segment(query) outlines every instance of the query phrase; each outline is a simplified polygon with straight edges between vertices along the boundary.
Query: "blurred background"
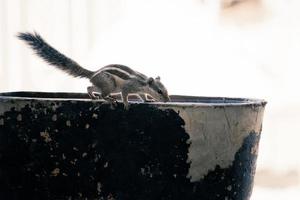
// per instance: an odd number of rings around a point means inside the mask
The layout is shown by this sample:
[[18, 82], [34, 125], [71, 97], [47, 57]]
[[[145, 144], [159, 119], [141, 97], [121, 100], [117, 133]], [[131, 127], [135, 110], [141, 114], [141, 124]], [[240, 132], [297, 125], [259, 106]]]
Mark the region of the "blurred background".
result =
[[21, 42], [16, 39], [17, 32], [26, 31], [35, 31], [41, 34], [50, 44], [88, 69], [95, 70], [105, 65], [115, 63], [127, 65], [150, 76], [160, 76], [171, 94], [206, 96], [248, 97], [266, 99], [268, 103], [266, 109], [255, 182], [252, 199], [256, 200], [299, 199], [300, 195], [300, 93], [298, 88], [300, 84], [300, 0], [128, 0], [0, 0], [0, 91], [45, 91], [86, 92], [86, 88], [89, 84], [88, 80], [73, 78], [41, 61]]

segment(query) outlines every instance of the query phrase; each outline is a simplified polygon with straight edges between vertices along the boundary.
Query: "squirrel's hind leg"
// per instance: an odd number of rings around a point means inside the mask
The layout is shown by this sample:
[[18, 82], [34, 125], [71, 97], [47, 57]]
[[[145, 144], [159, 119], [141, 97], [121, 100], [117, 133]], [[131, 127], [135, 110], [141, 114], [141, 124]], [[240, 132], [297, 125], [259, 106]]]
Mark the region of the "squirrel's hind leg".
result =
[[99, 88], [96, 86], [90, 86], [92, 87], [88, 87], [88, 93], [92, 93], [91, 94], [90, 96], [94, 95], [95, 96], [94, 92], [95, 93], [98, 94], [100, 98], [104, 99], [106, 102], [103, 104], [110, 104], [111, 109], [115, 109], [113, 108], [117, 107], [117, 102], [116, 98], [115, 98], [111, 96], [109, 91], [104, 89], [103, 90]]
[[117, 100], [108, 93], [102, 92], [103, 91], [99, 88], [95, 86], [89, 86], [87, 89], [88, 94], [91, 98], [92, 99], [97, 99], [101, 98], [108, 101], [114, 101]]

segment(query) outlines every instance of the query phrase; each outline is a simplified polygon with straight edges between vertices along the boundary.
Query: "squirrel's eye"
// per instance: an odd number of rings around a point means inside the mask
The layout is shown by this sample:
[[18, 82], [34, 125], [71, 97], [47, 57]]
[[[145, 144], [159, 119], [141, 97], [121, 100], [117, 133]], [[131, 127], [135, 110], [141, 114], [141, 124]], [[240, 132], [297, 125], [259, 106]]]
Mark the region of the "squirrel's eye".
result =
[[157, 92], [160, 94], [162, 94], [162, 90], [159, 89]]

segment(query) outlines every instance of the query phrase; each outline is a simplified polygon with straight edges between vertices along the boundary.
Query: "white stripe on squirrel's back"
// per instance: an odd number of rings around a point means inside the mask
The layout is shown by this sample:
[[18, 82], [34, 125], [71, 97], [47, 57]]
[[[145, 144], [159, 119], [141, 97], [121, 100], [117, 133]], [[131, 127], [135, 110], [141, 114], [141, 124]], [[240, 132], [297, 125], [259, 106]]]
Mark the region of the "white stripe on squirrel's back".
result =
[[[106, 72], [108, 73], [124, 80], [133, 79], [131, 78], [136, 78], [138, 77], [136, 72], [132, 70], [133, 73], [130, 73], [124, 70], [117, 65], [116, 66], [110, 65], [105, 67], [104, 67], [94, 73], [92, 77], [90, 78], [93, 78], [102, 72]], [[146, 76], [142, 78], [145, 79], [146, 79]]]

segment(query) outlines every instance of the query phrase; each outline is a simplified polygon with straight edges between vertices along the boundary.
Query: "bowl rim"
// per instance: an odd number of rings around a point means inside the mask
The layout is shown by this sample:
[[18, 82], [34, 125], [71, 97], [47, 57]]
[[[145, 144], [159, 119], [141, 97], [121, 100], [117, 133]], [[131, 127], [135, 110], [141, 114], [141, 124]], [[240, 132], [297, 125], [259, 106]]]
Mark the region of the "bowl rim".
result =
[[[136, 97], [132, 96], [130, 97], [129, 102], [130, 103], [147, 104], [163, 106], [215, 106], [241, 106], [245, 105], [260, 106], [264, 106], [268, 103], [264, 99], [227, 97], [216, 97], [200, 96], [178, 95], [170, 95], [171, 102], [143, 102]], [[87, 93], [69, 92], [51, 92], [29, 91], [15, 91], [13, 92], [6, 92], [0, 93], [0, 100], [20, 100], [43, 101], [79, 101], [86, 102], [84, 101], [95, 102], [101, 102], [105, 101], [101, 99], [97, 100], [91, 100]], [[120, 100], [120, 98], [117, 99]]]

